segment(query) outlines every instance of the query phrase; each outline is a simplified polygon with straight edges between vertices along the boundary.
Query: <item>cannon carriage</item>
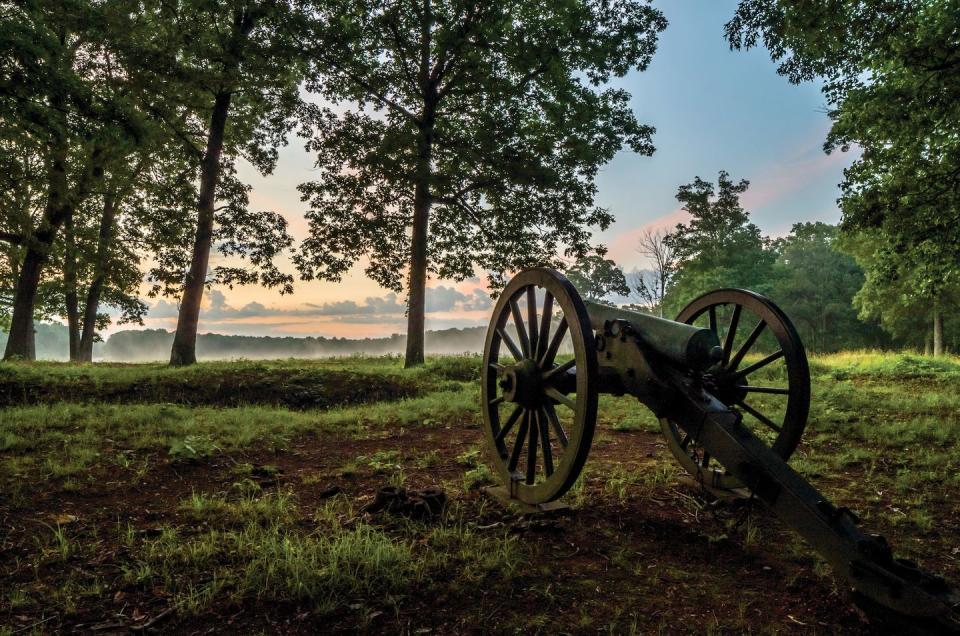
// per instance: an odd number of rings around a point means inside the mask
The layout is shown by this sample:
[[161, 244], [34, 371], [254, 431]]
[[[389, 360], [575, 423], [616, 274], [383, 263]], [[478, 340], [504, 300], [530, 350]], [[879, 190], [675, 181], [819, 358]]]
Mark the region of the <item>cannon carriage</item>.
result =
[[853, 511], [835, 506], [786, 463], [802, 439], [810, 404], [810, 377], [804, 348], [788, 317], [771, 300], [746, 290], [722, 289], [702, 295], [685, 308], [675, 321], [583, 301], [572, 284], [557, 271], [541, 268], [522, 271], [507, 284], [494, 309], [484, 346], [481, 395], [485, 432], [490, 453], [503, 485], [500, 494], [530, 508], [549, 509], [573, 486], [587, 461], [595, 430], [600, 394], [632, 395], [655, 413], [671, 453], [705, 488], [744, 493], [765, 504], [828, 561], [839, 576], [848, 582], [854, 600], [873, 617], [919, 633], [960, 633], [960, 599], [944, 580], [894, 556], [884, 538], [863, 532]]

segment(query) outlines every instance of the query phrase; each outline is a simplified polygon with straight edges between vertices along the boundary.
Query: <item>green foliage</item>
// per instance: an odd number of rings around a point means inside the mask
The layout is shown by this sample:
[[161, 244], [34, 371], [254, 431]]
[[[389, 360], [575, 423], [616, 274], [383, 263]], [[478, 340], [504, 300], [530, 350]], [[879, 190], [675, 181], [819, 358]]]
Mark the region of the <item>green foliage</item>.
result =
[[[960, 256], [960, 144], [960, 51], [955, 38], [960, 25], [960, 8], [954, 0], [919, 2], [884, 2], [880, 0], [843, 0], [827, 3], [799, 3], [786, 0], [743, 0], [725, 30], [733, 48], [749, 48], [763, 42], [773, 59], [782, 61], [778, 71], [795, 83], [821, 77], [833, 124], [825, 144], [827, 152], [857, 147], [861, 155], [845, 172], [842, 193], [843, 228], [852, 233], [865, 231], [857, 256], [867, 273], [867, 286], [858, 301], [864, 315], [878, 315], [893, 333], [904, 333], [904, 313], [929, 313], [938, 302], [946, 305], [957, 286]], [[892, 305], [889, 313], [881, 305]]]
[[[472, 276], [477, 266], [497, 272], [552, 260], [562, 245], [579, 254], [588, 250], [587, 226], [607, 227], [612, 217], [593, 205], [595, 172], [624, 145], [641, 154], [650, 154], [652, 129], [636, 122], [625, 90], [595, 88], [613, 78], [648, 65], [665, 22], [658, 11], [641, 2], [618, 2], [603, 10], [591, 3], [535, 4], [516, 2], [475, 5], [444, 1], [429, 2], [425, 13], [419, 6], [342, 1], [325, 4], [320, 15], [342, 37], [312, 51], [318, 60], [318, 72], [309, 82], [310, 89], [350, 109], [342, 114], [316, 106], [306, 108], [302, 116], [312, 129], [310, 148], [318, 153], [319, 179], [300, 188], [312, 206], [307, 215], [312, 232], [297, 260], [305, 275], [337, 280], [362, 254], [370, 258], [366, 273], [386, 287], [400, 291], [411, 251], [410, 236], [416, 187], [426, 188], [432, 209], [429, 241], [430, 269], [445, 279]], [[430, 152], [427, 173], [422, 170], [422, 152]]]
[[795, 224], [787, 237], [776, 241], [775, 248], [778, 253], [774, 283], [771, 294], [798, 329], [805, 346], [809, 349], [822, 352], [884, 344], [886, 340], [873, 323], [858, 321], [853, 299], [864, 283], [865, 277], [857, 262], [838, 248], [838, 232], [837, 227], [818, 222]]
[[207, 458], [211, 456], [216, 452], [220, 450], [211, 437], [206, 435], [188, 435], [183, 438], [174, 440], [170, 446], [168, 453], [171, 458], [175, 461], [195, 461]]
[[726, 171], [720, 171], [717, 187], [697, 176], [692, 183], [680, 186], [676, 198], [691, 216], [689, 223], [679, 225], [664, 239], [674, 251], [678, 260], [677, 273], [664, 301], [667, 316], [673, 316], [693, 298], [713, 289], [724, 287], [740, 287], [767, 294], [773, 285], [773, 266], [776, 256], [768, 239], [762, 236], [758, 227], [749, 222], [749, 213], [740, 206], [739, 196], [750, 186], [748, 181], [733, 182]]
[[603, 258], [601, 254], [591, 254], [578, 259], [574, 266], [566, 271], [566, 276], [574, 285], [584, 299], [594, 302], [609, 302], [604, 299], [612, 294], [627, 295], [631, 292], [621, 267], [612, 260]]
[[648, 65], [666, 22], [659, 11], [642, 1], [542, 3], [516, 1], [478, 4], [447, 0], [428, 0], [422, 4], [340, 0], [323, 4], [318, 10], [324, 38], [311, 51], [318, 68], [306, 85], [338, 108], [307, 105], [302, 109], [309, 149], [317, 153], [318, 180], [300, 185], [311, 233], [294, 259], [303, 277], [336, 280], [362, 258], [366, 274], [386, 288], [409, 293], [407, 366], [422, 363], [424, 299], [427, 275], [460, 281], [485, 269], [494, 288], [502, 287], [506, 273], [538, 264], [561, 264], [559, 253], [580, 257], [589, 251], [592, 227], [607, 228], [612, 214], [594, 203], [597, 173], [623, 146], [642, 154], [652, 154], [652, 127], [637, 122], [626, 90], [606, 86], [611, 80]]
[[956, 316], [960, 305], [960, 281], [948, 283], [942, 280], [932, 288], [925, 282], [940, 275], [928, 268], [927, 252], [921, 247], [906, 251], [899, 250], [888, 236], [879, 230], [869, 230], [844, 236], [843, 247], [854, 256], [866, 273], [864, 283], [853, 300], [862, 317], [878, 321], [883, 329], [905, 344], [914, 348], [929, 349], [932, 343], [932, 329], [937, 311], [944, 325], [945, 345], [955, 351], [960, 344], [960, 319]]
[[[279, 147], [286, 144], [286, 134], [294, 125], [293, 114], [300, 104], [299, 87], [307, 64], [300, 41], [306, 29], [298, 3], [186, 0], [176, 3], [148, 2], [136, 25], [143, 40], [127, 52], [141, 59], [135, 68], [150, 81], [168, 86], [162, 112], [170, 133], [181, 142], [181, 152], [204, 164], [216, 164], [203, 171], [215, 186], [214, 246], [230, 262], [213, 267], [211, 282], [229, 285], [258, 283], [268, 287], [279, 287], [282, 293], [292, 291], [292, 276], [278, 269], [273, 259], [293, 244], [284, 218], [278, 212], [249, 210], [249, 187], [237, 177], [237, 164], [242, 158], [266, 176], [276, 167]], [[179, 295], [191, 256], [192, 240], [164, 248], [150, 274], [153, 294]], [[225, 102], [224, 122], [214, 125], [216, 104]], [[199, 203], [193, 199], [193, 214]]]

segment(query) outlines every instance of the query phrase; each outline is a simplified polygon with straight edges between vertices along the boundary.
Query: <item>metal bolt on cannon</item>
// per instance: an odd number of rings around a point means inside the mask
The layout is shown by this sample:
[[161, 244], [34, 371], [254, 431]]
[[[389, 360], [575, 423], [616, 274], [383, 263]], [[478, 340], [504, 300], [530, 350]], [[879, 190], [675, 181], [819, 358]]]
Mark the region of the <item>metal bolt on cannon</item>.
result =
[[721, 289], [696, 298], [674, 321], [584, 301], [564, 275], [548, 268], [526, 270], [509, 281], [494, 310], [485, 342], [482, 378], [482, 401], [487, 442], [502, 482], [501, 495], [531, 508], [549, 510], [574, 485], [586, 462], [595, 429], [599, 394], [632, 395], [655, 413], [672, 454], [703, 485], [716, 490], [745, 492], [760, 501], [809, 543], [848, 585], [853, 599], [873, 620], [904, 633], [960, 633], [960, 598], [944, 580], [894, 556], [884, 538], [861, 530], [855, 513], [835, 506], [787, 464], [806, 426], [810, 400], [810, 381], [805, 350], [789, 318], [770, 299], [746, 290]]

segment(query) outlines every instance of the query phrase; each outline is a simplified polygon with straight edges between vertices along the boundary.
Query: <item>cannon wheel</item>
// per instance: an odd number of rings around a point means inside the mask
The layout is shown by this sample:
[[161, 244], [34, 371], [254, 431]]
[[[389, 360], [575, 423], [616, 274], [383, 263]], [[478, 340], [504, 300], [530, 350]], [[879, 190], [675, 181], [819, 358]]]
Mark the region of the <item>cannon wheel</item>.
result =
[[[807, 359], [801, 340], [789, 319], [774, 303], [762, 295], [740, 289], [720, 289], [700, 296], [681, 311], [676, 320], [690, 325], [698, 321], [716, 332], [723, 347], [723, 360], [703, 374], [704, 384], [722, 402], [741, 414], [746, 425], [784, 460], [788, 460], [799, 443], [807, 421], [810, 399], [810, 381]], [[743, 488], [743, 484], [725, 472], [703, 448], [698, 448], [676, 424], [664, 418], [660, 423], [668, 445], [684, 468], [708, 486], [728, 490]], [[779, 377], [787, 386], [763, 386], [751, 382], [751, 376], [762, 371], [762, 375]], [[756, 351], [761, 335], [765, 338], [769, 350]], [[762, 356], [759, 360], [744, 362], [744, 358], [751, 354]], [[756, 402], [757, 398], [766, 399], [770, 404], [761, 408]], [[738, 339], [741, 346], [733, 347]]]
[[[505, 288], [493, 312], [485, 344], [482, 375], [482, 405], [487, 442], [498, 473], [509, 488], [510, 496], [529, 504], [542, 504], [559, 498], [574, 484], [582, 469], [590, 449], [596, 421], [598, 364], [594, 338], [585, 306], [573, 285], [561, 274], [551, 269], [539, 268], [524, 271], [512, 279]], [[556, 359], [561, 346], [572, 346], [573, 356], [558, 363]], [[507, 330], [511, 322], [516, 337]]]

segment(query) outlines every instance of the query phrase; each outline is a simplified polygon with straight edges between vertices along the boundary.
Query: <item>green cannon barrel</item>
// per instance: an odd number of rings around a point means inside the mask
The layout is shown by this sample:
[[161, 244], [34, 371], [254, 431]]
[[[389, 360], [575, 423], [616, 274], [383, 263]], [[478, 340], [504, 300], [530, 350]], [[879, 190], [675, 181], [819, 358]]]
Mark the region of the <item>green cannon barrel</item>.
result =
[[647, 347], [683, 367], [704, 369], [719, 361], [722, 357], [722, 350], [717, 334], [711, 330], [669, 320], [642, 313], [590, 302], [586, 302], [587, 309], [593, 329], [602, 333], [607, 322], [622, 321], [629, 323], [632, 329]]

